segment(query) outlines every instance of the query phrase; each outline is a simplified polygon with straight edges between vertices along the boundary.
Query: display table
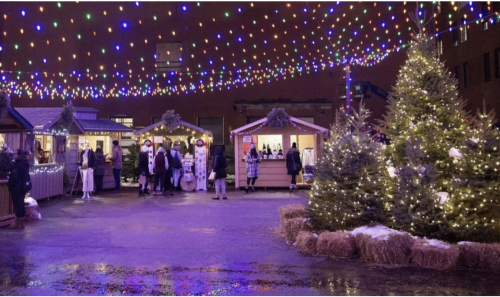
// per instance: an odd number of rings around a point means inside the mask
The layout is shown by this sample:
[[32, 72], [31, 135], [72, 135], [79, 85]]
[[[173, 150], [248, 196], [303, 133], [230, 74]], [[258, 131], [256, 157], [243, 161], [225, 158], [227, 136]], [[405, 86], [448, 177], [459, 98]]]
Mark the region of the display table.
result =
[[[286, 161], [283, 159], [263, 159], [259, 166], [260, 175], [256, 182], [255, 187], [289, 187], [291, 182], [291, 176], [287, 174]], [[241, 160], [239, 163], [239, 172], [238, 179], [240, 187], [244, 187], [247, 181], [246, 166], [245, 160]], [[296, 181], [298, 186], [304, 185], [302, 179], [302, 174], [299, 174]]]

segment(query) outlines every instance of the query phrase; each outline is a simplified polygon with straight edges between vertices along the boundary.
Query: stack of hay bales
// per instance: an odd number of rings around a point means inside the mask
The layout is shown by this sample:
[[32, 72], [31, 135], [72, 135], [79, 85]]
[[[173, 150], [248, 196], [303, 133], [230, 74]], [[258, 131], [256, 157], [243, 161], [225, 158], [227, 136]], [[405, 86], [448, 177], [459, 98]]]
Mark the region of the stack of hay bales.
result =
[[459, 242], [458, 245], [460, 252], [460, 264], [466, 267], [480, 269], [493, 270], [500, 271], [500, 244], [490, 244], [467, 242]]
[[358, 249], [360, 253], [360, 257], [366, 261], [385, 266], [392, 267], [399, 267], [410, 266], [411, 252], [414, 240], [408, 233], [393, 230], [381, 225], [370, 227], [365, 226], [355, 229], [351, 232], [355, 238]]
[[304, 231], [300, 231], [296, 237], [296, 241], [297, 245], [302, 252], [308, 254], [315, 254], [316, 252], [317, 243], [318, 239], [318, 235], [311, 232]]
[[306, 219], [304, 218], [305, 214], [305, 210], [304, 206], [297, 204], [293, 205], [289, 205], [283, 206], [279, 208], [279, 214], [281, 226], [281, 231], [289, 242], [295, 242], [298, 235], [300, 231], [306, 230], [310, 229]]
[[355, 256], [356, 252], [356, 244], [354, 236], [349, 232], [324, 232], [319, 235], [317, 242], [317, 250], [318, 254], [325, 255], [331, 257], [336, 257], [351, 258]]
[[413, 245], [411, 252], [412, 261], [414, 266], [424, 268], [439, 270], [446, 270], [454, 268], [458, 263], [460, 253], [458, 246], [449, 244], [438, 240], [417, 239]]

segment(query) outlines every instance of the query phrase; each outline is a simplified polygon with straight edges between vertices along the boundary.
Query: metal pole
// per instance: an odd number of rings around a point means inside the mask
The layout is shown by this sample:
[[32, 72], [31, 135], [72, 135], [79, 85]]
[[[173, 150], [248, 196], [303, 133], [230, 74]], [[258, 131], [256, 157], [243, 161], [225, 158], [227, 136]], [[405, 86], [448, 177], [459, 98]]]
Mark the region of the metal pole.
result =
[[351, 114], [351, 103], [350, 84], [350, 64], [348, 63], [345, 68], [346, 76], [345, 74], [346, 80], [346, 103], [347, 113], [350, 114]]

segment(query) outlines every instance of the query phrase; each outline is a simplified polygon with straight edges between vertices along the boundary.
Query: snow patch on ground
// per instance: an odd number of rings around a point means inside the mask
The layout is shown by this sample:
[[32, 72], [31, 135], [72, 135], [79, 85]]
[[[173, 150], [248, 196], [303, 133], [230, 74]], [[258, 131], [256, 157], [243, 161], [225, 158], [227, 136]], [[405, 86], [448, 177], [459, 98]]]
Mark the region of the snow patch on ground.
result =
[[438, 240], [433, 239], [431, 240], [426, 240], [426, 243], [423, 244], [426, 246], [433, 246], [439, 248], [445, 249], [449, 249], [451, 246], [445, 243]]
[[457, 245], [472, 245], [473, 243], [474, 242], [464, 241], [460, 241], [462, 242], [458, 242]]
[[357, 236], [357, 234], [360, 234], [369, 235], [373, 238], [380, 240], [388, 240], [390, 235], [393, 234], [406, 234], [403, 232], [398, 231], [385, 227], [387, 226], [380, 225], [372, 227], [365, 226], [354, 229], [351, 233], [353, 236]]

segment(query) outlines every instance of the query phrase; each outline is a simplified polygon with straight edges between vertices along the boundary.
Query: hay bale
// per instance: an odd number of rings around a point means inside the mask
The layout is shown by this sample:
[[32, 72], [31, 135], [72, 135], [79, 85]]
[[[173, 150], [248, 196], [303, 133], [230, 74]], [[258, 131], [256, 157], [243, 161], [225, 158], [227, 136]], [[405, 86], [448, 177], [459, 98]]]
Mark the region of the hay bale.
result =
[[316, 252], [316, 246], [318, 239], [318, 235], [311, 233], [313, 232], [304, 231], [300, 231], [296, 237], [296, 241], [297, 245], [302, 252], [308, 254], [315, 254]]
[[360, 257], [366, 261], [380, 265], [390, 267], [399, 267], [410, 266], [411, 249], [415, 240], [407, 233], [390, 229], [384, 226], [379, 225], [374, 227], [361, 227], [352, 231], [353, 236], [355, 236], [356, 244], [360, 253]]
[[454, 268], [458, 263], [460, 253], [458, 246], [449, 244], [438, 240], [417, 239], [412, 247], [412, 261], [414, 266], [424, 268], [439, 270], [446, 270]]
[[487, 244], [481, 243], [463, 242], [459, 242], [458, 245], [460, 252], [460, 265], [471, 268], [491, 270], [500, 271], [500, 244]]
[[317, 253], [331, 257], [336, 257], [351, 258], [355, 256], [356, 250], [356, 244], [354, 236], [349, 232], [324, 232], [319, 235], [317, 243]]
[[281, 225], [283, 225], [285, 220], [288, 219], [300, 217], [304, 217], [305, 215], [305, 209], [303, 205], [297, 204], [293, 204], [295, 205], [287, 205], [280, 207], [278, 211]]
[[306, 219], [300, 217], [298, 218], [285, 219], [283, 226], [283, 231], [286, 238], [289, 242], [295, 242], [298, 235], [300, 231], [309, 231], [309, 226], [307, 223]]

